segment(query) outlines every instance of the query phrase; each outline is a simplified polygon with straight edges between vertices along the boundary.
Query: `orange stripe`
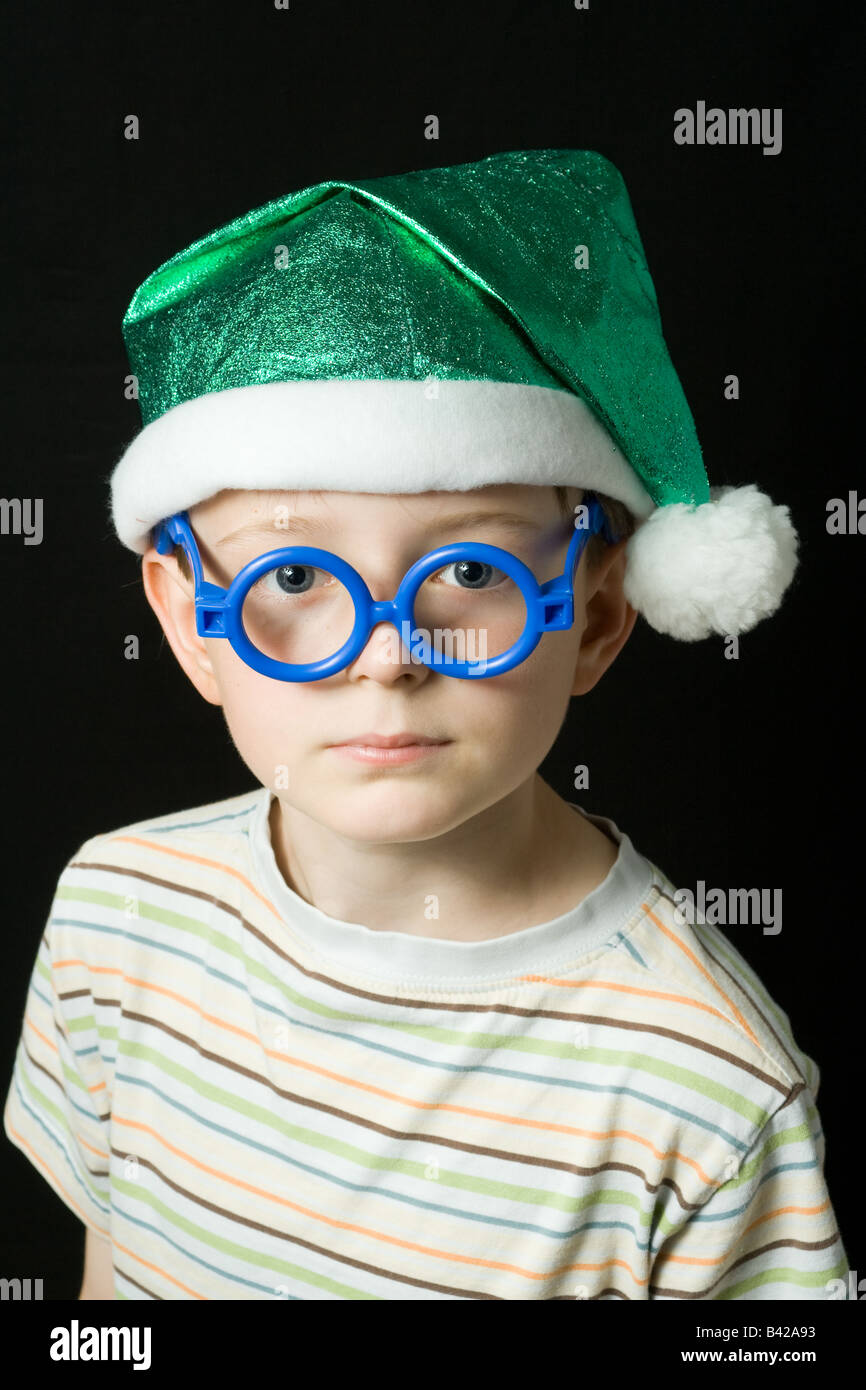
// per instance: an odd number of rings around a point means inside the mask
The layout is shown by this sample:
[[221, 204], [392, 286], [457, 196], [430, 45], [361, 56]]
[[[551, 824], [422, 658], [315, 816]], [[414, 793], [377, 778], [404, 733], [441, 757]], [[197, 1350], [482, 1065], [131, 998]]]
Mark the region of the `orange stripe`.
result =
[[[816, 1207], [804, 1207], [793, 1205], [775, 1209], [752, 1222], [737, 1239], [735, 1248], [739, 1252], [744, 1236], [763, 1223], [777, 1216], [791, 1214], [815, 1215], [830, 1208], [829, 1199]], [[729, 1250], [719, 1257], [707, 1258], [679, 1256], [675, 1254], [660, 1255], [656, 1261], [656, 1266], [661, 1261], [689, 1265], [712, 1266], [722, 1264], [732, 1252]]]
[[540, 1273], [504, 1262], [485, 1260], [452, 1252], [443, 1251], [382, 1233], [361, 1225], [330, 1217], [227, 1174], [201, 1162], [166, 1140], [165, 1136], [143, 1123], [126, 1119], [115, 1113], [115, 1121], [132, 1129], [149, 1134], [156, 1142], [196, 1168], [220, 1179], [233, 1187], [241, 1189], [336, 1229], [346, 1230], [395, 1247], [413, 1251], [447, 1261], [456, 1262], [479, 1268], [502, 1270], [540, 1281], [578, 1270], [599, 1270], [615, 1266], [623, 1268], [640, 1284], [647, 1282], [638, 1278], [624, 1260], [614, 1259], [597, 1264], [570, 1264]]
[[239, 882], [268, 909], [278, 920], [282, 921], [281, 915], [271, 901], [241, 872], [221, 862], [209, 858], [180, 851], [165, 844], [151, 842], [136, 836], [113, 836], [109, 843], [128, 843], [162, 853], [187, 862], [197, 864], [217, 872], [230, 876]]
[[529, 974], [517, 977], [526, 982], [540, 982], [570, 989], [595, 988], [605, 989], [646, 998], [652, 998], [675, 1002], [702, 1010], [720, 1019], [726, 1023], [731, 1023], [728, 1015], [708, 1004], [690, 997], [668, 992], [649, 990], [595, 978], [587, 980], [572, 981], [544, 975]]
[[[29, 1027], [39, 1038], [47, 1048], [55, 1053], [59, 1057], [59, 1049], [56, 1043], [45, 1035], [36, 1025], [28, 1014], [25, 1021]], [[104, 1081], [85, 1088], [92, 1094], [106, 1088], [106, 1083]]]
[[[345, 1086], [390, 1100], [416, 1110], [458, 1114], [546, 1132], [569, 1134], [601, 1141], [613, 1138], [627, 1138], [645, 1147], [658, 1159], [674, 1157], [689, 1165], [706, 1185], [718, 1185], [706, 1173], [698, 1162], [677, 1150], [660, 1150], [649, 1139], [632, 1132], [618, 1129], [598, 1131], [576, 1126], [534, 1120], [524, 1117], [470, 1107], [419, 1101], [289, 1055], [280, 1050], [266, 1048], [258, 1035], [202, 1010], [196, 1002], [167, 987], [126, 975], [115, 967], [91, 967], [94, 973], [121, 975], [125, 981], [140, 989], [164, 996], [184, 1006], [211, 1024], [248, 1042], [259, 1045], [264, 1055], [327, 1078]], [[56, 961], [56, 968], [85, 965], [83, 961], [74, 958]]]
[[198, 1293], [184, 1284], [158, 1265], [147, 1260], [115, 1240], [114, 1248], [130, 1257], [138, 1263], [165, 1279], [195, 1299], [207, 1301], [204, 1295]]
[[760, 1048], [758, 1040], [743, 1016], [715, 979], [706, 969], [697, 957], [656, 915], [648, 908], [647, 913], [660, 930], [685, 954], [707, 980], [717, 991], [733, 1012], [735, 1016], [754, 1044]]
[[[136, 836], [113, 836], [111, 842], [129, 843], [163, 853], [184, 861], [197, 864], [230, 876], [238, 881], [265, 906], [281, 922], [282, 918], [272, 902], [256, 888], [250, 879], [232, 867], [206, 857], [184, 852], [163, 844], [158, 844]], [[697, 958], [664, 924], [644, 901], [642, 908], [651, 919], [692, 961], [723, 998], [755, 1045], [759, 1046], [757, 1038], [740, 1012]], [[724, 1020], [725, 1015], [713, 1010], [710, 1006], [703, 1006], [698, 1002], [684, 998], [679, 1001], [698, 1008], [704, 1007]], [[519, 978], [529, 981], [546, 979], [546, 977], [528, 975]], [[631, 987], [607, 986], [626, 990]], [[648, 991], [646, 997], [654, 997]], [[666, 998], [663, 993], [656, 997]], [[644, 992], [634, 989], [639, 994]]]
[[[25, 1137], [16, 1130], [9, 1119], [6, 1120], [9, 1131], [26, 1150], [30, 1156], [35, 1166], [42, 1170], [54, 1184], [65, 1200], [89, 1229], [94, 1229], [91, 1225], [91, 1215], [83, 1210], [59, 1180], [54, 1172], [43, 1159], [32, 1147]], [[107, 1240], [111, 1239], [110, 1232], [99, 1230], [99, 1234]]]
[[758, 1218], [747, 1230], [752, 1229], [765, 1221], [784, 1214], [797, 1214], [814, 1215], [829, 1209], [830, 1205], [829, 1198], [818, 1206], [808, 1207], [803, 1207], [792, 1205], [776, 1209]]

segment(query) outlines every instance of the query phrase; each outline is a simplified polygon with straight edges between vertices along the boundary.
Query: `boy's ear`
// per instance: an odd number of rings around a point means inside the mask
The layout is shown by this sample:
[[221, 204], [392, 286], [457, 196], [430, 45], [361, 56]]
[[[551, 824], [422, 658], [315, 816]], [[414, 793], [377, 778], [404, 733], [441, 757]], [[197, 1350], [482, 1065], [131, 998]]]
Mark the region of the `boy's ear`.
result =
[[167, 639], [179, 663], [195, 687], [208, 703], [222, 705], [219, 687], [208, 653], [206, 641], [195, 632], [194, 585], [183, 576], [174, 555], [162, 555], [152, 546], [142, 557], [142, 581], [147, 600], [158, 618]]
[[637, 618], [637, 612], [626, 600], [623, 590], [626, 561], [625, 549], [628, 537], [604, 547], [584, 573], [584, 597], [586, 624], [581, 640], [571, 695], [582, 695], [592, 689], [614, 660], [630, 635]]

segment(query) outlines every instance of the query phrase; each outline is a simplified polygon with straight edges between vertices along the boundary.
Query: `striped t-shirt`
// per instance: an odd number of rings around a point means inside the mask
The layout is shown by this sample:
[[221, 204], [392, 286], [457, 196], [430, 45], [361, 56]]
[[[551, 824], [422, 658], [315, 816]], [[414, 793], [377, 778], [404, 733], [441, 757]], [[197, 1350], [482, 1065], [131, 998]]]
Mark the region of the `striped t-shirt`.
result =
[[[789, 1021], [718, 928], [678, 924], [672, 885], [607, 817], [589, 817], [619, 845], [616, 863], [599, 886], [567, 914], [492, 940], [468, 943], [370, 928], [328, 917], [289, 888], [276, 863], [267, 825], [272, 793], [262, 788], [235, 798], [128, 826], [87, 840], [62, 872], [33, 971], [4, 1120], [7, 1134], [83, 1222], [112, 1242], [115, 1296], [124, 1299], [754, 1299], [836, 1298], [849, 1270], [823, 1176], [824, 1143], [815, 1101], [820, 1072], [792, 1039]], [[425, 907], [407, 902], [414, 923]]]

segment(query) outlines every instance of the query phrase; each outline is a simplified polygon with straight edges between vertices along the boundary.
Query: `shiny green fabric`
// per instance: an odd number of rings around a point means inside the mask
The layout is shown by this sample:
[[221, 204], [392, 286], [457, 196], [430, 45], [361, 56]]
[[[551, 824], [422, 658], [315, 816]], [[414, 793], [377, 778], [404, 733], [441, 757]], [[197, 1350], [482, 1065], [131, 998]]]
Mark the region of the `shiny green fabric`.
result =
[[[528, 150], [496, 154], [478, 162], [351, 182], [329, 180], [281, 197], [223, 226], [165, 262], [139, 287], [124, 317], [123, 332], [145, 425], [185, 401], [215, 391], [261, 383], [333, 378], [419, 380], [431, 377], [531, 384], [574, 392], [592, 408], [622, 450], [656, 504], [708, 501], [709, 489], [692, 416], [664, 342], [655, 293], [623, 179], [611, 162], [592, 150]], [[577, 247], [588, 247], [588, 268], [575, 268]]]

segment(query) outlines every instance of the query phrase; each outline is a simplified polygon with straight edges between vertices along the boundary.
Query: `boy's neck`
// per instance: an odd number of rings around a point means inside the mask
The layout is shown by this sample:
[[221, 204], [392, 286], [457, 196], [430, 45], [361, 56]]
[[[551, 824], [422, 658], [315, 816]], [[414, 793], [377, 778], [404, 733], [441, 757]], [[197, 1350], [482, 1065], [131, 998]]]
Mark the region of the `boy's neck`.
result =
[[[454, 834], [422, 842], [427, 853], [419, 854], [419, 844], [392, 844], [373, 848], [367, 843], [347, 854], [345, 840], [291, 807], [287, 813], [277, 797], [272, 800], [269, 818], [270, 837], [276, 862], [288, 886], [302, 898], [335, 920], [359, 923], [372, 929], [457, 941], [488, 940], [545, 922], [572, 910], [607, 877], [617, 858], [618, 848], [608, 836], [572, 808], [536, 774], [501, 803], [458, 827]], [[424, 915], [433, 886], [438, 900], [438, 918]]]

